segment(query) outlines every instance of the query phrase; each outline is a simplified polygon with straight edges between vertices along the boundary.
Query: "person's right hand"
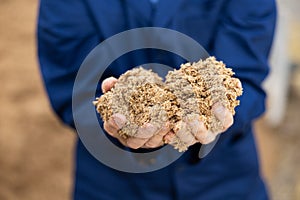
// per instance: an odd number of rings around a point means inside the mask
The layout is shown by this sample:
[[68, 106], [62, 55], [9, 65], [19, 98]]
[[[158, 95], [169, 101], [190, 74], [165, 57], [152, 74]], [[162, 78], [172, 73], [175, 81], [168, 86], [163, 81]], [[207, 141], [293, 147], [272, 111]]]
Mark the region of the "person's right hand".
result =
[[[135, 149], [142, 148], [155, 148], [164, 145], [164, 141], [163, 138], [170, 132], [170, 128], [168, 123], [161, 127], [157, 127], [149, 123], [146, 124], [140, 127], [139, 128], [136, 135], [133, 137], [124, 138], [117, 132], [125, 125], [127, 121], [126, 117], [120, 113], [116, 113], [107, 121], [104, 122], [104, 128], [107, 132], [107, 133], [116, 138], [125, 146]], [[118, 80], [113, 77], [105, 79], [102, 83], [102, 89], [103, 93], [108, 92], [116, 84]]]

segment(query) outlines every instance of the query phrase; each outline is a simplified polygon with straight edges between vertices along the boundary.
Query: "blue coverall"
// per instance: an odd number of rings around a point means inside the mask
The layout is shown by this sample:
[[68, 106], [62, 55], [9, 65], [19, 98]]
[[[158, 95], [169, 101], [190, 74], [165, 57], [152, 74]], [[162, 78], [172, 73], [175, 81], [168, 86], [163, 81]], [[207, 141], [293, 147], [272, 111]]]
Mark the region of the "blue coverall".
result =
[[[253, 200], [268, 199], [267, 192], [260, 174], [259, 164], [253, 134], [252, 126], [253, 120], [262, 114], [265, 109], [265, 94], [261, 85], [268, 72], [268, 56], [273, 38], [276, 15], [276, 6], [274, 0], [161, 0], [153, 6], [148, 0], [41, 0], [37, 26], [38, 54], [42, 76], [52, 107], [62, 121], [69, 126], [74, 127], [72, 112], [72, 92], [75, 76], [83, 60], [97, 44], [113, 35], [129, 29], [140, 27], [163, 27], [179, 31], [191, 37], [201, 44], [208, 52], [224, 62], [236, 72], [236, 76], [242, 81], [244, 92], [240, 99], [241, 105], [237, 107], [234, 124], [229, 130], [222, 134], [213, 151], [206, 157], [199, 160], [198, 156], [199, 144], [193, 146], [178, 160], [166, 168], [153, 172], [141, 174], [134, 174], [117, 171], [106, 166], [91, 156], [79, 139], [76, 148], [76, 163], [74, 193], [74, 199], [84, 200], [97, 199], [141, 199], [145, 200], [174, 199], [202, 199], [206, 200], [217, 199], [246, 199]], [[148, 51], [142, 60], [138, 52], [120, 58], [121, 62], [114, 62], [103, 78], [110, 76], [118, 76], [127, 70], [124, 66], [137, 66], [144, 63], [156, 62], [173, 66], [179, 66], [179, 61], [165, 51]]]

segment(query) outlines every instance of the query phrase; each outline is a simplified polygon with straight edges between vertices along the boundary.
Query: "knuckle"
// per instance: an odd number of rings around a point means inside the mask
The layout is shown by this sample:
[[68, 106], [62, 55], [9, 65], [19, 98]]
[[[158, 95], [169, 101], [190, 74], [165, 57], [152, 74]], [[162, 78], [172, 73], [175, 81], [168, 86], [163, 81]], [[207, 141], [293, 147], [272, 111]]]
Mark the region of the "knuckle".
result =
[[154, 148], [159, 146], [155, 143], [149, 142], [151, 143], [146, 143], [145, 146], [149, 148]]
[[128, 138], [127, 141], [127, 146], [133, 149], [137, 149], [143, 146], [144, 142], [141, 140], [136, 139], [138, 138]]

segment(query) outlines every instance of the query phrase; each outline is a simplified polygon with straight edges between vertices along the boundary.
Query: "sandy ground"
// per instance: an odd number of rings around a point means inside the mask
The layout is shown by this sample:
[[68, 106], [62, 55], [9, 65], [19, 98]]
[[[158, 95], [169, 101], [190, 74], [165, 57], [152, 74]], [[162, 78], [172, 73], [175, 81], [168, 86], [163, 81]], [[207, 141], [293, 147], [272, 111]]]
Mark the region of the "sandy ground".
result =
[[[72, 131], [61, 124], [51, 111], [42, 85], [37, 64], [34, 33], [37, 5], [37, 0], [1, 0], [0, 13], [0, 78], [1, 82], [0, 109], [0, 200], [12, 200], [21, 199], [25, 200], [70, 199], [72, 188], [73, 160], [73, 154], [75, 135]], [[297, 152], [300, 143], [299, 138], [299, 102], [300, 98], [297, 87], [298, 82], [296, 81], [290, 96], [287, 115], [284, 124], [275, 129], [269, 128], [262, 118], [257, 125], [257, 136], [258, 146], [261, 154], [262, 168], [263, 173], [267, 180], [273, 199], [300, 199], [300, 158]]]
[[73, 171], [72, 154], [74, 143], [74, 133], [61, 125], [51, 111], [40, 79], [35, 53], [35, 41], [34, 37], [37, 0], [16, 1], [18, 0], [2, 0], [0, 8], [0, 73], [1, 87], [0, 106], [0, 200], [11, 200], [22, 199], [26, 200], [55, 199], [69, 199], [71, 190], [71, 179]]
[[263, 175], [266, 179], [270, 194], [273, 200], [300, 200], [300, 156], [299, 152], [300, 140], [300, 126], [299, 122], [300, 98], [299, 87], [297, 93], [295, 91], [291, 91], [289, 103], [284, 121], [279, 127], [273, 128], [269, 127], [263, 117], [256, 123], [256, 137], [260, 154], [260, 158], [262, 165], [262, 169]]

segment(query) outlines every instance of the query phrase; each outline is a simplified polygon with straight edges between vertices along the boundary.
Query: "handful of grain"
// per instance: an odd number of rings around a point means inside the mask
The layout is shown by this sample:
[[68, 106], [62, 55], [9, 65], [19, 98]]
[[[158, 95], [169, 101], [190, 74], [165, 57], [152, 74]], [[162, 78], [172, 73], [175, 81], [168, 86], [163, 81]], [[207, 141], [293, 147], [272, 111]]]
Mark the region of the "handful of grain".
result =
[[175, 95], [168, 90], [160, 77], [155, 73], [150, 70], [146, 70], [140, 67], [129, 70], [119, 78], [117, 82], [112, 89], [94, 101], [97, 110], [100, 114], [103, 120], [107, 121], [113, 114], [118, 113], [122, 114], [126, 117], [127, 121], [124, 127], [118, 133], [125, 138], [129, 136], [135, 136], [138, 130], [138, 128], [146, 123], [150, 123], [159, 127], [161, 126], [171, 119], [178, 108]]
[[[231, 111], [234, 116], [235, 113], [234, 108], [240, 103], [236, 98], [242, 94], [242, 88], [238, 79], [232, 77], [234, 74], [230, 68], [226, 68], [224, 63], [217, 61], [214, 57], [210, 57], [203, 61], [201, 59], [199, 62], [182, 64], [179, 70], [170, 71], [166, 77], [165, 84], [162, 80], [155, 72], [141, 68], [136, 68], [128, 71], [119, 77], [118, 81], [112, 89], [94, 101], [97, 110], [105, 122], [115, 113], [122, 113], [127, 119], [126, 125], [118, 133], [125, 138], [135, 136], [139, 127], [146, 123], [150, 123], [159, 127], [169, 121], [172, 129], [176, 132], [180, 127], [182, 120], [188, 120], [197, 116], [203, 121], [207, 129], [213, 132], [220, 132], [223, 128], [221, 122], [216, 118], [212, 112], [212, 105], [218, 102]], [[182, 142], [178, 140], [169, 143], [180, 151], [184, 151], [188, 147]]]

